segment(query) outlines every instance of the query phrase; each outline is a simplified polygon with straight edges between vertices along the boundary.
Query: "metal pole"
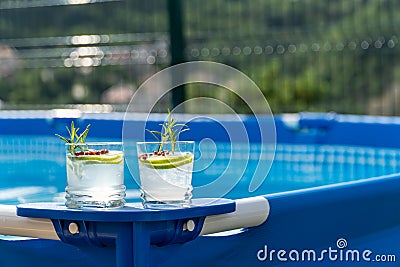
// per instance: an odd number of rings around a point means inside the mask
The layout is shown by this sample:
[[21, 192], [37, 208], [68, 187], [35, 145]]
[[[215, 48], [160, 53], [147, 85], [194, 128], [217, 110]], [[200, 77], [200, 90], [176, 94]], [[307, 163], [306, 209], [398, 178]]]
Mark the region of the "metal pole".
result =
[[[182, 4], [181, 0], [167, 0], [167, 4], [169, 24], [170, 46], [171, 61], [170, 64], [172, 66], [176, 64], [183, 63], [185, 60], [184, 49], [185, 51], [185, 42], [183, 28], [183, 21]], [[172, 103], [174, 108], [175, 107], [186, 100], [184, 85], [182, 85], [175, 88], [172, 92]]]

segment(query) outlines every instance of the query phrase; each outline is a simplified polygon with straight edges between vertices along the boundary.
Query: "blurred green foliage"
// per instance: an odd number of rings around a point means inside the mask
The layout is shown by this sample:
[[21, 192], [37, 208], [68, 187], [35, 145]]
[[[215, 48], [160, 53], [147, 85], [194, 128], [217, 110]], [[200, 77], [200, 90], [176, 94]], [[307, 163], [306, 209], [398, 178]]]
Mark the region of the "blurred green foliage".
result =
[[[395, 88], [400, 78], [397, 27], [400, 23], [400, 0], [336, 0], [332, 1], [308, 0], [183, 0], [184, 24], [187, 47], [185, 53], [187, 60], [209, 60], [224, 63], [239, 69], [253, 79], [265, 95], [274, 112], [323, 111], [335, 111], [345, 113], [400, 114], [395, 97], [382, 98]], [[16, 38], [44, 38], [80, 35], [119, 35], [135, 33], [150, 34], [148, 39], [134, 38], [104, 45], [121, 46], [154, 44], [161, 40], [168, 44], [168, 38], [160, 37], [168, 33], [166, 0], [150, 0], [146, 1], [130, 0], [97, 4], [8, 9], [0, 9], [0, 31], [1, 43], [5, 44]], [[97, 67], [83, 68], [46, 67], [42, 66], [25, 68], [23, 64], [18, 66], [12, 75], [3, 75], [0, 81], [0, 99], [8, 103], [35, 104], [98, 103], [102, 94], [107, 88], [122, 82], [139, 86], [148, 75], [167, 66], [167, 64], [156, 60], [152, 69], [140, 74], [146, 64], [133, 62], [126, 64], [103, 64]], [[248, 108], [236, 96], [207, 85], [206, 91], [188, 85], [188, 97], [204, 95], [220, 99], [235, 107], [238, 112], [249, 112]], [[16, 47], [18, 56], [29, 50], [51, 48], [58, 49], [74, 49], [78, 45], [68, 44], [25, 46]], [[78, 84], [86, 88], [87, 92], [83, 98], [77, 99], [71, 95], [72, 87]], [[376, 109], [370, 109], [373, 101], [380, 103]], [[59, 54], [60, 59], [66, 55]]]

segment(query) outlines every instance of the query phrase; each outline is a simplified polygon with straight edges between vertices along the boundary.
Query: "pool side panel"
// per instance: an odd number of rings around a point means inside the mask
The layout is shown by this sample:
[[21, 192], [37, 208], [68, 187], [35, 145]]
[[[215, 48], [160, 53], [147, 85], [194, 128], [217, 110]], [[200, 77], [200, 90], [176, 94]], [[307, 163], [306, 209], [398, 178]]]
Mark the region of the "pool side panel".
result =
[[396, 133], [400, 132], [400, 117], [394, 117], [373, 116], [355, 115], [343, 115], [332, 113], [301, 113], [297, 114], [284, 114], [275, 116], [275, 122], [277, 133], [277, 143], [325, 144], [335, 144], [357, 146], [385, 147], [400, 148], [400, 140]]
[[[316, 261], [321, 257], [321, 251], [330, 249], [337, 250], [337, 255], [340, 256], [337, 242], [344, 240], [348, 245], [342, 252], [358, 250], [361, 254], [364, 250], [373, 251], [371, 257], [379, 253], [395, 255], [398, 261], [400, 257], [399, 247], [400, 241], [400, 175], [395, 175], [386, 177], [360, 181], [286, 193], [267, 195], [271, 208], [270, 214], [267, 220], [263, 225], [249, 229], [241, 233], [228, 236], [204, 236], [186, 244], [169, 246], [164, 248], [152, 247], [153, 262], [163, 263], [162, 266], [277, 266], [283, 263], [289, 263], [289, 266], [310, 266], [311, 261], [296, 262], [288, 259], [288, 254], [291, 250], [306, 251], [315, 250], [317, 254]], [[317, 266], [361, 266], [368, 263], [361, 261], [345, 261], [345, 259], [332, 261], [326, 253], [323, 257], [323, 265]], [[280, 250], [286, 250], [287, 262], [279, 261], [276, 254]], [[396, 262], [386, 262], [384, 266], [396, 266]], [[269, 257], [263, 259], [265, 248]], [[270, 261], [269, 253], [276, 250]], [[261, 261], [257, 256], [261, 256]]]
[[[287, 122], [287, 115], [274, 115], [277, 143], [324, 144], [336, 144], [358, 146], [389, 147], [400, 148], [400, 140], [396, 135], [400, 130], [400, 118], [394, 117], [343, 115], [328, 113], [301, 113], [292, 114], [297, 122]], [[123, 113], [98, 114], [84, 114], [78, 118], [62, 118], [52, 117], [52, 111], [42, 111], [37, 114], [21, 113], [14, 115], [0, 112], [0, 135], [45, 135], [50, 136], [56, 133], [63, 135], [68, 134], [64, 126], [68, 126], [73, 119], [78, 127], [85, 128], [87, 124], [92, 124], [90, 137], [121, 139], [124, 115]], [[221, 125], [227, 124], [232, 129], [236, 127], [240, 128], [245, 124], [248, 136], [242, 141], [260, 142], [260, 135], [258, 130], [258, 121], [253, 116], [242, 116], [240, 121], [235, 117], [234, 122], [231, 115], [220, 115], [221, 124], [217, 121], [202, 119], [189, 122], [191, 130], [182, 134], [182, 139], [201, 140], [208, 137], [216, 141], [230, 141], [229, 137]], [[147, 128], [156, 129], [165, 117], [164, 115], [156, 114], [148, 119]], [[135, 124], [147, 119], [146, 114], [136, 114], [129, 117], [129, 125], [134, 128]], [[137, 131], [132, 131], [132, 135], [128, 138], [136, 139], [143, 134]], [[260, 120], [268, 120], [271, 118], [261, 116]], [[152, 137], [147, 133], [147, 137]], [[240, 135], [236, 139], [240, 140]]]
[[114, 266], [115, 260], [115, 253], [113, 248], [107, 247], [102, 248], [96, 247], [87, 247], [82, 250], [70, 245], [63, 243], [59, 241], [39, 239], [32, 239], [30, 240], [11, 241], [5, 240], [0, 240], [0, 266], [25, 267], [29, 266], [52, 267], [71, 267], [73, 266], [78, 267], [82, 266], [87, 267], [107, 267]]

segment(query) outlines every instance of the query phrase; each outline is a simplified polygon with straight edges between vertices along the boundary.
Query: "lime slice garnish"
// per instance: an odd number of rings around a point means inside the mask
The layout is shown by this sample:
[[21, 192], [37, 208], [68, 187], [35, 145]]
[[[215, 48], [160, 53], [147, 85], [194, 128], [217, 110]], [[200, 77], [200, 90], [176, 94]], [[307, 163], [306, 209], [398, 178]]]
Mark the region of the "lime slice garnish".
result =
[[193, 161], [194, 157], [192, 153], [189, 153], [185, 154], [172, 155], [160, 156], [155, 156], [149, 157], [145, 159], [141, 158], [139, 158], [140, 162], [144, 164], [145, 166], [156, 169], [167, 169], [176, 168], [189, 163]]
[[82, 163], [87, 164], [118, 164], [122, 162], [123, 160], [123, 153], [113, 154], [115, 153], [111, 154], [93, 155], [85, 155], [73, 157], [73, 160], [78, 161], [82, 161]]

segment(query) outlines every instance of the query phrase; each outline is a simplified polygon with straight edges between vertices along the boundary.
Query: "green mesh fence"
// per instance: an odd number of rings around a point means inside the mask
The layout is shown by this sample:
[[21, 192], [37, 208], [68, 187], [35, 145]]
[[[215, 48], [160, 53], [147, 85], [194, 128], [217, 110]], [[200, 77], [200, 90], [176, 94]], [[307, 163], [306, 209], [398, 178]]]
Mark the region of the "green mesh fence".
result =
[[[172, 50], [187, 61], [208, 60], [227, 64], [239, 69], [253, 79], [265, 95], [274, 113], [308, 111], [332, 111], [343, 113], [398, 115], [400, 69], [398, 57], [398, 31], [400, 2], [393, 0], [336, 0], [332, 1], [308, 0], [168, 0], [129, 1], [101, 0], [15, 0], [0, 2], [0, 98], [3, 102], [3, 108], [30, 105], [94, 104], [98, 103], [123, 104], [141, 83], [153, 74], [175, 62], [171, 55]], [[207, 85], [194, 84], [186, 86], [186, 97], [207, 96], [220, 99], [240, 112], [248, 112], [247, 107], [234, 95], [223, 88]], [[176, 49], [176, 44], [170, 37], [179, 27], [169, 28], [171, 9], [180, 4], [185, 49]]]

